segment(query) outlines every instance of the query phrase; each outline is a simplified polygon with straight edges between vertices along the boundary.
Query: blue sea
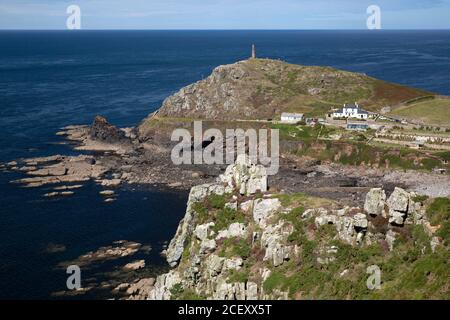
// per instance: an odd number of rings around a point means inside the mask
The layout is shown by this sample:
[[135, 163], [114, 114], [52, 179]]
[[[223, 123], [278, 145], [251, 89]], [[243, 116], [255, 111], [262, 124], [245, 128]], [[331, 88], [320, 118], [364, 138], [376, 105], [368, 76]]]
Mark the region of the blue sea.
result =
[[[121, 126], [135, 126], [143, 118], [160, 106], [163, 99], [184, 86], [208, 76], [214, 67], [244, 59], [250, 55], [251, 44], [256, 44], [257, 56], [279, 59], [303, 65], [327, 65], [346, 70], [360, 72], [385, 80], [448, 95], [450, 94], [450, 31], [75, 31], [0, 31], [0, 161], [5, 162], [20, 158], [58, 154], [75, 154], [68, 146], [58, 144], [63, 140], [54, 135], [61, 127], [72, 124], [90, 124], [96, 114], [104, 115], [112, 123]], [[172, 237], [185, 209], [186, 194], [165, 191], [149, 186], [123, 186], [115, 203], [103, 203], [95, 183], [88, 183], [72, 197], [56, 200], [43, 199], [45, 188], [29, 189], [11, 185], [8, 181], [22, 177], [17, 173], [0, 173], [0, 299], [52, 299], [52, 293], [66, 289], [66, 272], [57, 266], [60, 262], [73, 259], [80, 255], [119, 240], [135, 241], [154, 248], [147, 254], [141, 253], [134, 257], [82, 272], [82, 278], [102, 278], [105, 274], [129, 261], [141, 258], [146, 260], [149, 274], [166, 266], [159, 254], [164, 244]], [[52, 244], [64, 245], [65, 251], [50, 253], [45, 249]], [[105, 298], [101, 294], [91, 293], [83, 298]]]

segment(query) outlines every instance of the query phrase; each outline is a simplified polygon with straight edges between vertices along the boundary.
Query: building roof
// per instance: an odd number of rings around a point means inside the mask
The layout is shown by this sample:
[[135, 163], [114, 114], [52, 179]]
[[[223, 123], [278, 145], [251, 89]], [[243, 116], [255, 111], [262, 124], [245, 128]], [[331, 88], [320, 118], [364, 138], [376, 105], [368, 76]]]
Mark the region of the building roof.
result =
[[297, 113], [287, 113], [283, 112], [281, 115], [281, 117], [299, 118], [303, 118], [303, 114]]
[[336, 111], [333, 112], [336, 113], [343, 113], [343, 109], [346, 108], [351, 109], [355, 109], [359, 110], [356, 112], [359, 114], [368, 114], [368, 112], [362, 109], [361, 108], [359, 105], [355, 104], [350, 104], [352, 105], [344, 105], [344, 107], [339, 109]]

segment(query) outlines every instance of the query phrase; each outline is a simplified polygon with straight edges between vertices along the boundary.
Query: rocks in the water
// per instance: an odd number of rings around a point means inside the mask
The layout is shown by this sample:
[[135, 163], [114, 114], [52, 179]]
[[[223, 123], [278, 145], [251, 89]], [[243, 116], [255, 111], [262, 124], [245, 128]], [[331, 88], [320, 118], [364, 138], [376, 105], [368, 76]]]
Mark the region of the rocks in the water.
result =
[[226, 184], [228, 187], [232, 188], [236, 187], [240, 194], [247, 195], [255, 194], [257, 192], [267, 192], [267, 173], [265, 167], [261, 165], [257, 165], [253, 164], [248, 156], [244, 154], [241, 154], [237, 156], [236, 164], [228, 166], [224, 174], [219, 177], [219, 181]]
[[386, 196], [385, 191], [380, 188], [373, 188], [367, 193], [364, 205], [364, 209], [368, 214], [376, 216], [381, 214], [383, 213], [385, 204]]
[[62, 185], [64, 186], [59, 186], [52, 189], [58, 191], [71, 190], [78, 189], [82, 187], [82, 185]]
[[70, 196], [74, 194], [74, 192], [72, 191], [64, 191], [60, 192], [52, 192], [44, 194], [44, 197], [51, 197], [66, 196]]
[[124, 270], [131, 271], [137, 270], [141, 269], [145, 267], [145, 260], [139, 260], [126, 264], [123, 268]]
[[140, 250], [141, 244], [139, 243], [122, 240], [114, 242], [113, 246], [100, 247], [98, 250], [89, 252], [83, 255], [72, 261], [62, 262], [60, 266], [77, 265], [81, 267], [97, 262], [107, 260], [111, 260], [126, 257], [133, 255]]
[[112, 190], [103, 190], [98, 193], [101, 195], [107, 197], [115, 195], [115, 192]]
[[114, 143], [121, 142], [127, 139], [125, 133], [125, 132], [110, 124], [107, 121], [104, 117], [100, 116], [96, 116], [93, 123], [90, 128], [89, 133], [91, 139], [109, 143]]
[[[32, 170], [24, 172], [31, 177], [30, 177], [12, 181], [16, 183], [24, 184], [28, 187], [38, 187], [49, 184], [71, 183], [84, 182], [92, 178], [96, 179], [102, 176], [108, 169], [99, 164], [93, 163], [93, 156], [88, 155], [72, 156], [63, 156], [57, 155], [57, 156], [37, 158], [34, 158], [23, 160], [28, 165], [22, 168], [30, 168], [30, 165], [33, 165]], [[67, 186], [65, 189], [75, 189], [76, 187]], [[64, 186], [61, 186], [59, 190], [64, 190]]]
[[105, 179], [101, 181], [101, 185], [105, 187], [116, 187], [120, 185], [122, 181], [120, 180], [122, 179]]
[[115, 288], [115, 290], [120, 291], [126, 290], [126, 292], [129, 296], [129, 298], [127, 299], [134, 300], [143, 300], [148, 299], [155, 283], [155, 279], [153, 278], [144, 278], [133, 284], [122, 284]]

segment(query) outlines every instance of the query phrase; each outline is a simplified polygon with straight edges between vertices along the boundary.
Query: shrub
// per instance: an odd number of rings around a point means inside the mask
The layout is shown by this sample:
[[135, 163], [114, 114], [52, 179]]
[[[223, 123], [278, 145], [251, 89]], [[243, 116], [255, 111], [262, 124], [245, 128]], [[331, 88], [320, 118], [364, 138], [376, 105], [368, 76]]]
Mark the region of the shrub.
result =
[[216, 209], [220, 209], [224, 208], [226, 201], [226, 195], [221, 195], [213, 194], [208, 197], [208, 203], [212, 208]]
[[434, 225], [438, 225], [446, 222], [450, 220], [450, 199], [448, 198], [436, 198], [428, 207], [426, 211], [427, 216], [429, 219], [431, 224]]
[[223, 208], [216, 213], [215, 218], [215, 224], [213, 228], [214, 231], [217, 232], [224, 229], [228, 228], [229, 225], [236, 222], [241, 223], [245, 222], [245, 215], [243, 212], [234, 210], [235, 209], [227, 208]]

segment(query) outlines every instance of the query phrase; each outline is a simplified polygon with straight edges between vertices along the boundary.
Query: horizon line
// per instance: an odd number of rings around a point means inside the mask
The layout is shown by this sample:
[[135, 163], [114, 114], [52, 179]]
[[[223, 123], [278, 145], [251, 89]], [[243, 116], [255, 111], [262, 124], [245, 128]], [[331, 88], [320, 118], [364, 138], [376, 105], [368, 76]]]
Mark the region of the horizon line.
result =
[[63, 28], [57, 29], [53, 28], [35, 29], [19, 28], [21, 29], [7, 28], [0, 28], [0, 31], [68, 31], [72, 32], [89, 31], [366, 31], [371, 32], [394, 31], [450, 31], [450, 28], [410, 28], [406, 29], [396, 28], [389, 29], [385, 28], [381, 29], [369, 29], [365, 28], [351, 29], [287, 29], [277, 29], [279, 28], [269, 29], [256, 28], [254, 29], [243, 29], [233, 28], [227, 29], [213, 28], [209, 29], [205, 28], [191, 28], [181, 29], [171, 28], [167, 29], [161, 28], [136, 29], [130, 28], [119, 29], [109, 28], [98, 28], [90, 29], [86, 28], [78, 29], [72, 29]]

